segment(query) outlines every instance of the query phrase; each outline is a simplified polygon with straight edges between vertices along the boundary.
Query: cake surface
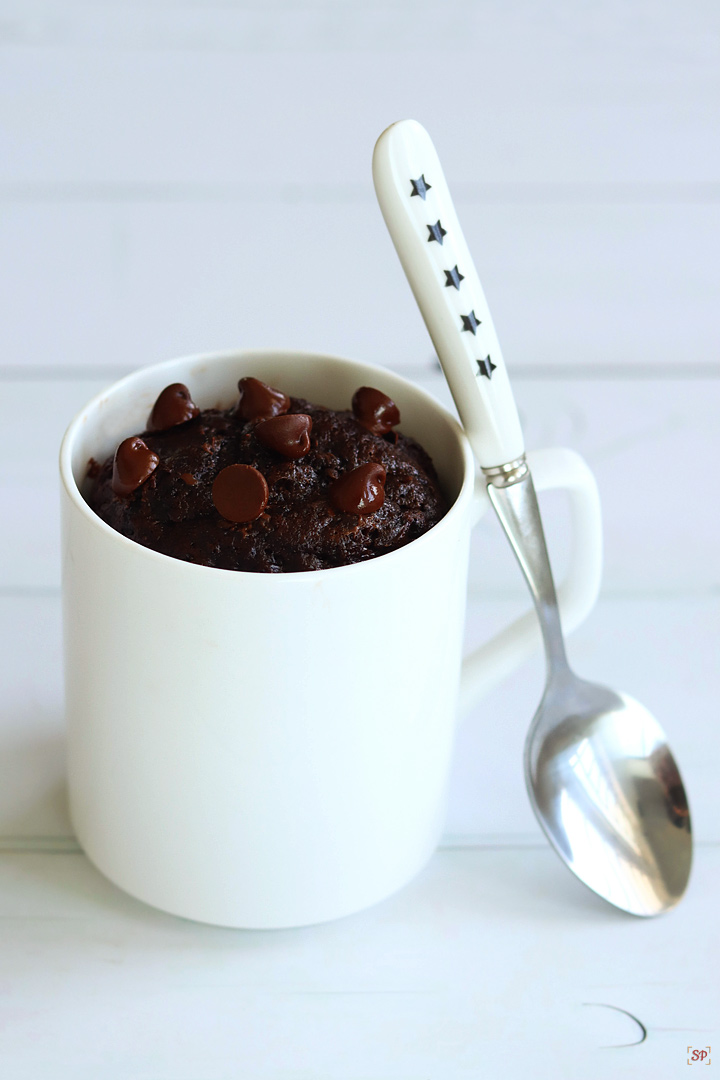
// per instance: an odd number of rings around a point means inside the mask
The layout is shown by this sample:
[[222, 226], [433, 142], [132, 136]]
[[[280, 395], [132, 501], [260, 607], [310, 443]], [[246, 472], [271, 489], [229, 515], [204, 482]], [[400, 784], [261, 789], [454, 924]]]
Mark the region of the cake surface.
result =
[[116, 454], [98, 468], [87, 502], [108, 525], [140, 544], [177, 559], [225, 569], [276, 573], [314, 570], [360, 562], [401, 547], [433, 527], [448, 510], [432, 462], [420, 444], [394, 430], [401, 417], [394, 403], [379, 391], [365, 387], [356, 392], [351, 410], [338, 411], [285, 395], [254, 378], [240, 380], [241, 401], [226, 410], [197, 410], [186, 387], [176, 383], [162, 392], [151, 415], [148, 430], [121, 443]]

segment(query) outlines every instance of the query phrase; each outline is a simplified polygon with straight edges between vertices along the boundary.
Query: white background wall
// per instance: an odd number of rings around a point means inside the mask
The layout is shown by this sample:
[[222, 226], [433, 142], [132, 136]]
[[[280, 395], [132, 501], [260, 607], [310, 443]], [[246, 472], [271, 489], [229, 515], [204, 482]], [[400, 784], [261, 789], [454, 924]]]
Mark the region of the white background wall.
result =
[[[447, 400], [432, 349], [375, 204], [369, 167], [374, 140], [389, 122], [412, 115], [435, 139], [503, 341], [530, 447], [565, 444], [583, 452], [598, 476], [604, 505], [607, 554], [602, 602], [571, 643], [571, 657], [583, 673], [627, 689], [657, 713], [676, 751], [690, 795], [698, 839], [719, 841], [716, 769], [720, 750], [717, 659], [720, 568], [717, 467], [720, 360], [717, 298], [720, 239], [720, 12], [710, 0], [582, 4], [451, 0], [316, 0], [259, 2], [43, 3], [0, 0], [0, 387], [4, 418], [0, 433], [0, 834], [6, 847], [58, 842], [70, 835], [63, 786], [56, 451], [66, 423], [91, 394], [127, 370], [179, 354], [229, 347], [299, 347], [368, 359], [402, 370]], [[447, 835], [503, 844], [538, 836], [520, 776], [521, 743], [542, 686], [539, 658], [485, 701], [459, 730]], [[525, 604], [524, 587], [496, 523], [487, 521], [475, 539], [467, 637], [471, 643]], [[549, 497], [544, 508], [557, 562], [563, 561], [565, 507]]]

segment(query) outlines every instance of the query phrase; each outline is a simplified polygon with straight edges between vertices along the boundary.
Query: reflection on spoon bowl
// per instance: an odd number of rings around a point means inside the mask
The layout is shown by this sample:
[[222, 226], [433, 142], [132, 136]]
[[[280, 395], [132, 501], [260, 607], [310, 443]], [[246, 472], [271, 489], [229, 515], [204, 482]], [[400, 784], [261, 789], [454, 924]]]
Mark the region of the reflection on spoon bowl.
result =
[[527, 737], [525, 757], [526, 781], [535, 812], [550, 841], [573, 872], [593, 890], [618, 907], [636, 915], [652, 916], [676, 905], [686, 890], [692, 861], [691, 825], [688, 804], [679, 772], [660, 725], [644, 707], [630, 697], [579, 679], [568, 671], [549, 683]]

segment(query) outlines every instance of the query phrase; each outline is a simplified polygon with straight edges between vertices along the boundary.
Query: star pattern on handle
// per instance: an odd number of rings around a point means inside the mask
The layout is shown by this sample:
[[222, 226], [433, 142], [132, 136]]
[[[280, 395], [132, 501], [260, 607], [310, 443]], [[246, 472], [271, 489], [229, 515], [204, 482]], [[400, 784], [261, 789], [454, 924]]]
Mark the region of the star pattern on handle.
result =
[[423, 174], [416, 180], [410, 179], [412, 187], [411, 197], [418, 196], [424, 201], [426, 198], [426, 193], [433, 188], [425, 179], [424, 174]]
[[428, 243], [435, 241], [442, 245], [444, 236], [447, 234], [447, 230], [443, 228], [439, 219], [434, 225], [427, 225], [429, 232]]
[[445, 287], [453, 286], [456, 290], [460, 290], [460, 282], [465, 278], [459, 271], [456, 264], [452, 270], [443, 270], [446, 277]]
[[[409, 197], [418, 196], [425, 202], [427, 193], [431, 189], [431, 185], [427, 183], [423, 173], [419, 178], [410, 180], [412, 190]], [[459, 291], [461, 283], [465, 278], [456, 264], [452, 269], [443, 271], [446, 279], [444, 287], [453, 287]], [[472, 309], [467, 315], [461, 315], [462, 325], [462, 331], [471, 333], [475, 336], [481, 323]], [[426, 225], [429, 233], [427, 242], [437, 242], [442, 246], [444, 238], [447, 234], [439, 219], [434, 225]], [[483, 376], [490, 380], [497, 365], [493, 364], [488, 353], [487, 358], [475, 360], [478, 367], [477, 377]]]
[[468, 315], [461, 315], [462, 325], [462, 330], [470, 332], [474, 335], [476, 335], [477, 329], [480, 325], [480, 320], [478, 320], [473, 310], [472, 309]]
[[480, 359], [476, 360], [478, 367], [477, 378], [481, 375], [487, 377], [489, 381], [492, 377], [492, 372], [496, 369], [497, 365], [492, 364], [489, 353], [485, 359]]

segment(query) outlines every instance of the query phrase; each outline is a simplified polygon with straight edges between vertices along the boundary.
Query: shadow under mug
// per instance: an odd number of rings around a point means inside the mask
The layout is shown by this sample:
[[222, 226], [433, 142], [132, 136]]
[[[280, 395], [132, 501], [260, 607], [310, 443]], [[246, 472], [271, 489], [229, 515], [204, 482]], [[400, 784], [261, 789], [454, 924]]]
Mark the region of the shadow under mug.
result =
[[[64, 622], [70, 806], [74, 829], [88, 857], [111, 881], [147, 903], [180, 916], [230, 927], [262, 928], [298, 926], [340, 917], [377, 902], [407, 883], [427, 861], [439, 841], [461, 680], [465, 706], [513, 669], [540, 641], [532, 611], [461, 662], [470, 530], [490, 504], [461, 426], [433, 397], [396, 374], [370, 364], [306, 353], [253, 351], [180, 358], [134, 373], [93, 399], [69, 426], [61, 450]], [[104, 460], [122, 439], [143, 429], [156, 396], [169, 382], [185, 382], [200, 408], [232, 404], [239, 376], [256, 376], [290, 394], [344, 410], [359, 385], [375, 385], [398, 402], [402, 431], [417, 438], [432, 456], [451, 509], [433, 529], [401, 549], [362, 563], [319, 571], [279, 574], [229, 571], [183, 562], [145, 548], [111, 529], [88, 506], [83, 496], [89, 458]], [[564, 625], [569, 630], [589, 612], [598, 593], [601, 556], [600, 515], [597, 489], [587, 466], [573, 451], [557, 450], [529, 454], [537, 488], [563, 487], [571, 493], [575, 541], [569, 576], [560, 591]]]

